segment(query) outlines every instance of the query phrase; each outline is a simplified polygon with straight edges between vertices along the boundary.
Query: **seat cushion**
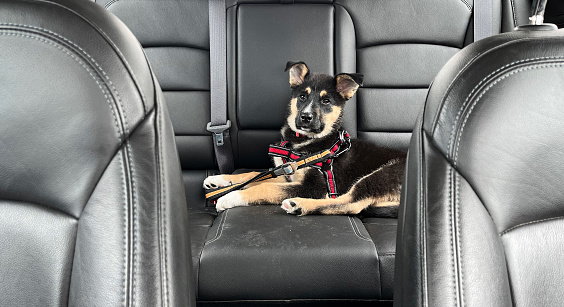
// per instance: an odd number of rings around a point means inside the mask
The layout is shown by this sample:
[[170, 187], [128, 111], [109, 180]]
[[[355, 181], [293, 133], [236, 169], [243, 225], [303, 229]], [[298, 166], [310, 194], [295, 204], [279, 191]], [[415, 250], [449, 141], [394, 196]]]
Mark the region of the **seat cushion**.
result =
[[[199, 301], [268, 300], [306, 300], [313, 299], [336, 300], [383, 300], [382, 290], [386, 290], [387, 299], [391, 299], [392, 280], [389, 272], [393, 272], [393, 261], [380, 261], [377, 246], [383, 247], [383, 254], [392, 255], [389, 250], [394, 248], [395, 236], [387, 235], [379, 239], [376, 246], [369, 233], [358, 218], [346, 216], [309, 216], [299, 217], [287, 214], [277, 206], [264, 205], [230, 209], [220, 214], [209, 231], [200, 258], [199, 281]], [[395, 222], [381, 228], [389, 235], [394, 227]], [[381, 263], [392, 267], [381, 268]], [[390, 242], [383, 242], [386, 238], [390, 238]]]

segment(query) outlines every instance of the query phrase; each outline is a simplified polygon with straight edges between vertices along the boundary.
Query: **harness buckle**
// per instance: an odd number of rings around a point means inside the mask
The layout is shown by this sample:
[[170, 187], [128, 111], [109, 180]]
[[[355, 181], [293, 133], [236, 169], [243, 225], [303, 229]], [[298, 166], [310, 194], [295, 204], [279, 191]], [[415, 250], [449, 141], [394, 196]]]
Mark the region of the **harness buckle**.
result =
[[206, 128], [207, 130], [215, 135], [215, 141], [217, 146], [222, 146], [224, 143], [224, 139], [223, 135], [224, 131], [229, 129], [231, 127], [231, 123], [230, 120], [227, 120], [226, 124], [213, 126], [211, 122], [208, 123]]
[[288, 162], [284, 164], [282, 164], [282, 171], [285, 176], [289, 176], [295, 173], [295, 172], [298, 168], [297, 163], [295, 162]]

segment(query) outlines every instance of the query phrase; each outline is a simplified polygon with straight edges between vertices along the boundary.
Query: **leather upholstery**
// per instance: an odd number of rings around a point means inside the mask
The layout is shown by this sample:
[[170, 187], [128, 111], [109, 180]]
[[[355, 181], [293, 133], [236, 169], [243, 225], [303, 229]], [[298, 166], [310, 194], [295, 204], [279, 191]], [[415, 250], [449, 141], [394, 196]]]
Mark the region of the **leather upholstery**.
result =
[[[230, 131], [236, 166], [239, 170], [271, 167], [270, 158], [265, 154], [269, 144], [280, 140], [279, 130], [290, 94], [287, 73], [282, 71], [287, 60], [303, 60], [314, 70], [328, 73], [355, 72], [366, 74], [368, 82], [346, 105], [344, 124], [350, 135], [385, 146], [407, 150], [412, 129], [424, 102], [428, 86], [444, 63], [461, 48], [472, 42], [472, 0], [397, 1], [352, 0], [227, 0], [228, 102], [229, 118], [233, 125]], [[218, 264], [209, 260], [222, 257], [224, 251], [241, 251], [244, 247], [225, 241], [219, 244], [205, 244], [210, 226], [215, 230], [221, 222], [210, 208], [204, 208], [202, 181], [216, 169], [211, 138], [204, 128], [209, 119], [208, 26], [208, 2], [200, 0], [149, 0], [95, 0], [125, 22], [139, 39], [162, 86], [169, 106], [181, 162], [190, 215], [193, 261], [200, 280], [200, 303], [222, 302], [244, 297], [249, 300], [282, 298], [283, 294], [267, 290], [264, 284], [251, 295], [252, 290], [227, 281], [239, 277], [231, 275], [233, 270], [245, 271], [244, 279], [257, 280], [261, 273], [244, 259], [226, 259], [232, 263], [244, 262], [249, 265], [234, 267]], [[376, 251], [371, 254], [379, 272], [370, 296], [364, 289], [359, 295], [383, 301], [392, 299], [395, 221], [363, 219], [365, 230], [369, 232]], [[497, 11], [495, 23], [507, 31], [514, 29], [512, 0], [494, 1]], [[242, 216], [237, 220], [231, 219], [233, 227], [224, 229], [226, 236], [234, 237], [250, 226], [260, 234], [274, 229], [258, 221], [241, 225]], [[269, 209], [250, 207], [237, 210], [258, 218], [273, 218], [278, 224], [288, 220], [274, 208]], [[331, 274], [320, 270], [307, 279], [293, 279], [296, 286], [311, 289], [310, 280]], [[256, 263], [266, 263], [278, 250], [270, 245], [263, 247], [263, 256]], [[270, 237], [284, 247], [293, 243], [281, 232]], [[287, 276], [299, 276], [301, 267], [285, 267]], [[310, 236], [323, 237], [334, 232], [329, 225], [324, 225], [324, 231]], [[314, 289], [311, 298], [336, 287]], [[347, 222], [349, 217], [337, 217], [338, 223]], [[320, 253], [324, 262], [333, 259]], [[367, 278], [357, 270], [360, 281]], [[213, 281], [225, 286], [213, 288]], [[338, 250], [344, 257], [346, 251]], [[225, 281], [217, 276], [227, 276]]]
[[564, 75], [564, 31], [518, 31], [485, 39], [468, 47], [451, 59], [436, 78], [429, 92], [423, 117], [416, 127], [410, 150], [400, 213], [396, 266], [395, 304], [399, 306], [530, 306], [534, 305], [555, 306], [562, 304], [562, 289], [558, 286], [564, 275], [560, 250], [564, 247], [561, 238], [563, 210], [561, 204], [564, 196], [556, 184], [564, 179], [560, 166], [563, 161], [561, 131], [564, 127], [561, 119], [564, 109], [561, 103]]
[[[261, 206], [248, 211], [244, 208], [237, 208], [223, 212], [218, 218], [219, 222], [210, 229], [200, 261], [199, 292], [199, 300], [257, 300], [324, 299], [377, 299], [381, 298], [380, 287], [380, 273], [375, 246], [359, 218], [336, 216], [307, 216], [299, 219], [287, 214], [275, 206]], [[250, 267], [254, 273], [249, 274]]]
[[124, 305], [157, 306], [194, 305], [194, 287], [191, 275], [190, 248], [185, 199], [172, 128], [162, 94], [137, 40], [121, 21], [98, 6], [86, 1], [21, 1], [5, 0], [0, 3], [0, 136], [0, 277], [0, 306]]

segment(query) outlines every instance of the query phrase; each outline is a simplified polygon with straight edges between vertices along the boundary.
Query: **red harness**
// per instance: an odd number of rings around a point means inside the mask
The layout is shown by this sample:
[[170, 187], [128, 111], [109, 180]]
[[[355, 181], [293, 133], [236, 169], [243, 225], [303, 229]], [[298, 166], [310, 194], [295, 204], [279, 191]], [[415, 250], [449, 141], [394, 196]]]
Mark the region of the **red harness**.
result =
[[339, 138], [330, 148], [310, 155], [304, 156], [285, 147], [289, 145], [288, 141], [283, 141], [278, 145], [271, 145], [269, 151], [269, 155], [273, 156], [282, 157], [284, 164], [275, 167], [260, 173], [246, 182], [234, 184], [230, 186], [212, 189], [207, 189], [205, 195], [207, 203], [212, 204], [220, 197], [232, 191], [241, 189], [251, 183], [281, 176], [288, 178], [298, 170], [307, 167], [313, 167], [318, 169], [325, 175], [329, 197], [336, 198], [338, 194], [332, 167], [334, 159], [344, 152], [350, 149], [351, 144], [349, 134], [344, 131], [339, 131]]
[[[340, 130], [338, 140], [331, 146], [329, 150], [331, 154], [328, 158], [324, 160], [311, 165], [310, 166], [315, 168], [322, 172], [326, 180], [327, 189], [329, 197], [334, 198], [339, 196], [332, 166], [335, 158], [336, 158], [343, 153], [349, 150], [351, 145], [350, 136], [347, 131]], [[269, 155], [275, 157], [280, 157], [284, 163], [291, 161], [293, 162], [304, 158], [301, 154], [293, 151], [287, 148], [290, 144], [288, 141], [281, 141], [280, 145], [270, 145], [269, 151]], [[299, 137], [300, 136], [297, 132], [295, 136]], [[286, 176], [287, 180], [290, 176]]]

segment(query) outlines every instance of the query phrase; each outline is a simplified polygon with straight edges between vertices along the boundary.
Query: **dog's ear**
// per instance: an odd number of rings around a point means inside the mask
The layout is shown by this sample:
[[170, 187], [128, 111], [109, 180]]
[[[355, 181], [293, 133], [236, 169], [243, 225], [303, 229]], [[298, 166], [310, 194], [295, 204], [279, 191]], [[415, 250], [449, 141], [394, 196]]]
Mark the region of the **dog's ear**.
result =
[[309, 75], [309, 70], [307, 66], [304, 62], [296, 62], [288, 61], [286, 65], [286, 67], [284, 71], [289, 71], [289, 81], [290, 85], [292, 88], [296, 87], [300, 85], [306, 80]]
[[363, 80], [363, 74], [352, 74], [342, 73], [337, 75], [334, 79], [336, 90], [345, 100], [349, 100], [354, 95], [357, 90], [359, 86], [362, 86]]

